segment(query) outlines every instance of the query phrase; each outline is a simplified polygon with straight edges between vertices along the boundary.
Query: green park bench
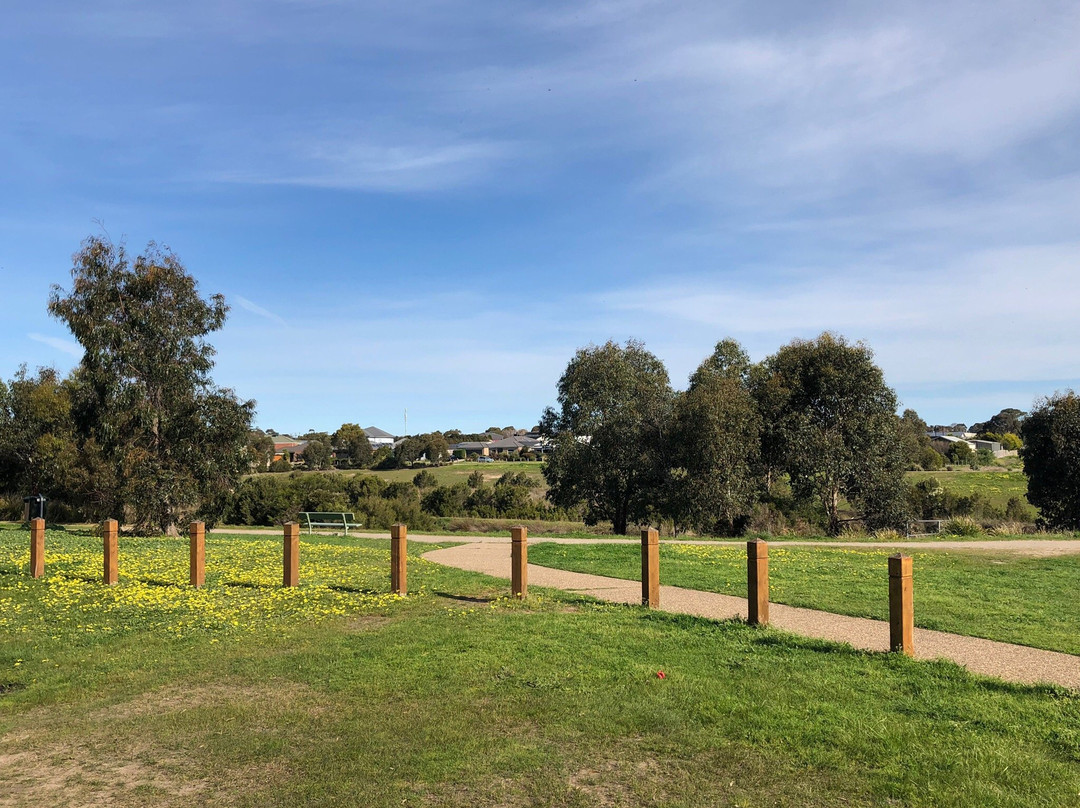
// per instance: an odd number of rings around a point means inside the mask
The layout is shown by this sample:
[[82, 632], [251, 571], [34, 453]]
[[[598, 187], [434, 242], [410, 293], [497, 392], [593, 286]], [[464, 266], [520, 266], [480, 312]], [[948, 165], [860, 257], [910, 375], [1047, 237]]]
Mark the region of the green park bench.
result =
[[306, 525], [309, 536], [313, 527], [343, 528], [346, 536], [350, 527], [361, 527], [363, 526], [354, 522], [354, 513], [314, 512], [300, 512], [298, 516], [301, 525]]

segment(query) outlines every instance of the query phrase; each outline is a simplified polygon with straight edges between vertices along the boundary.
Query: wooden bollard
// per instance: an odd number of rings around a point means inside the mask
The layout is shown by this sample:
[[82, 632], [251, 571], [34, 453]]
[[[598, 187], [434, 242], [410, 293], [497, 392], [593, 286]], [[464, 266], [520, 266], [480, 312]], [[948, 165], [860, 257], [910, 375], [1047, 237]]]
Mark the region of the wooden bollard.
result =
[[284, 524], [283, 545], [283, 587], [295, 587], [299, 585], [299, 524], [292, 522]]
[[406, 563], [407, 541], [407, 524], [397, 523], [391, 526], [391, 592], [403, 596], [407, 594], [407, 568]]
[[190, 523], [190, 546], [189, 550], [190, 564], [190, 585], [197, 588], [203, 586], [205, 579], [205, 526], [203, 522], [198, 521]]
[[768, 543], [760, 539], [747, 541], [748, 603], [748, 622], [752, 625], [767, 625], [769, 621], [769, 570]]
[[102, 523], [103, 546], [103, 581], [105, 585], [114, 585], [118, 583], [118, 522], [114, 519], [107, 519]]
[[527, 529], [523, 526], [516, 526], [511, 528], [511, 571], [512, 593], [514, 597], [521, 599], [525, 598], [527, 594]]
[[659, 607], [660, 599], [658, 530], [649, 528], [641, 531], [642, 597], [642, 604], [652, 608]]
[[44, 573], [44, 554], [45, 520], [41, 518], [35, 518], [30, 521], [30, 574], [32, 578], [41, 578]]
[[914, 656], [913, 637], [914, 624], [913, 617], [913, 591], [912, 558], [899, 554], [888, 557], [890, 614], [890, 651], [903, 653], [909, 656]]

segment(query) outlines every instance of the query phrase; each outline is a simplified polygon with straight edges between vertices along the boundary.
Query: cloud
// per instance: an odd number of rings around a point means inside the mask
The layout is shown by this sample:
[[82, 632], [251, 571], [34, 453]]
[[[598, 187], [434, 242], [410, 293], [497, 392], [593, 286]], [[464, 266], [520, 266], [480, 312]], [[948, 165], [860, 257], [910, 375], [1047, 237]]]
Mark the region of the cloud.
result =
[[642, 328], [638, 335], [658, 345], [699, 343], [696, 357], [683, 349], [676, 371], [689, 372], [717, 339], [730, 335], [753, 347], [760, 358], [795, 337], [812, 337], [827, 329], [869, 342], [891, 383], [974, 382], [1004, 380], [1080, 379], [1080, 324], [1075, 315], [1075, 301], [1080, 295], [1080, 242], [1048, 246], [985, 250], [965, 256], [944, 267], [929, 269], [899, 265], [870, 267], [805, 268], [740, 279], [677, 275], [660, 285], [650, 284], [600, 295], [597, 300], [612, 321], [632, 317]]
[[489, 140], [461, 141], [381, 144], [355, 139], [304, 135], [291, 141], [272, 144], [265, 155], [248, 158], [249, 166], [211, 172], [210, 179], [221, 182], [263, 185], [278, 185], [340, 190], [355, 190], [399, 193], [444, 191], [473, 184], [489, 176], [498, 165], [510, 159], [517, 149], [512, 143]]
[[26, 335], [32, 340], [42, 343], [62, 352], [78, 358], [82, 357], [84, 353], [82, 346], [78, 343], [72, 340], [42, 335], [38, 333], [30, 333]]
[[238, 305], [245, 310], [272, 321], [279, 324], [285, 325], [286, 321], [278, 315], [258, 305], [252, 301], [240, 295], [235, 295], [234, 298]]

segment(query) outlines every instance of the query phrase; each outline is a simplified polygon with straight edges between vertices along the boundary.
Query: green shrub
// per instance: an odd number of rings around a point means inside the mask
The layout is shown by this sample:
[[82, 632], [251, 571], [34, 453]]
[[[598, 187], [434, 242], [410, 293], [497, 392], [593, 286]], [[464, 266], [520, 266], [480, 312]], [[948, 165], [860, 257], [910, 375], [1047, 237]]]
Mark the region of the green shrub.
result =
[[941, 533], [948, 535], [970, 537], [983, 535], [984, 532], [982, 526], [975, 520], [966, 516], [959, 516], [948, 519], [942, 527]]

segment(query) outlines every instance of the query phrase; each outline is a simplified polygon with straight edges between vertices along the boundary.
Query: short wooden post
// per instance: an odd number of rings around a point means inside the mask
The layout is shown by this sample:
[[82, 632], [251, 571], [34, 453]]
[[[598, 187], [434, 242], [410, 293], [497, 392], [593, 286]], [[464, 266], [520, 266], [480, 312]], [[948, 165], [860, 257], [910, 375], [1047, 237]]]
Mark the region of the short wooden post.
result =
[[295, 587], [299, 585], [299, 524], [292, 522], [284, 524], [283, 559], [283, 587]]
[[102, 525], [104, 562], [103, 567], [103, 581], [105, 585], [114, 585], [118, 583], [118, 522], [114, 519], [106, 519]]
[[391, 526], [391, 592], [403, 596], [407, 594], [407, 569], [406, 562], [407, 540], [407, 524], [397, 523]]
[[660, 603], [658, 530], [650, 528], [641, 531], [642, 595], [642, 604], [652, 608], [658, 608]]
[[514, 597], [521, 599], [525, 598], [527, 594], [527, 529], [523, 526], [513, 526], [511, 530], [512, 593]]
[[899, 554], [888, 557], [890, 612], [890, 651], [903, 653], [909, 656], [914, 656], [913, 637], [913, 589], [912, 558]]
[[205, 578], [205, 526], [203, 522], [198, 521], [190, 523], [190, 547], [189, 551], [190, 563], [190, 585], [197, 588], [203, 586]]
[[752, 625], [767, 625], [769, 621], [769, 570], [768, 543], [760, 539], [747, 541], [748, 603], [748, 622]]
[[35, 518], [30, 521], [30, 573], [32, 578], [41, 578], [44, 573], [44, 554], [45, 520], [41, 518]]

